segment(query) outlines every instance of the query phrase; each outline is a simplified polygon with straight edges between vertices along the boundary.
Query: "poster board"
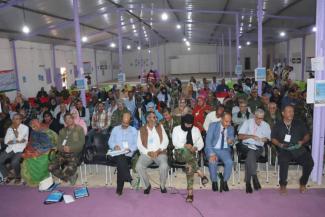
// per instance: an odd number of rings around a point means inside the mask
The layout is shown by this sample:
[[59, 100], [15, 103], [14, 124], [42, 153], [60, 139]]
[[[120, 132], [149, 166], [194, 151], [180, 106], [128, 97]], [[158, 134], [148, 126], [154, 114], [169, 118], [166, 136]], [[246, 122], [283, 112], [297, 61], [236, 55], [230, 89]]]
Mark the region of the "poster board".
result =
[[3, 70], [1, 71], [0, 72], [0, 92], [2, 92], [16, 90], [16, 75], [14, 70]]
[[266, 68], [256, 68], [255, 71], [255, 80], [258, 81], [266, 81]]

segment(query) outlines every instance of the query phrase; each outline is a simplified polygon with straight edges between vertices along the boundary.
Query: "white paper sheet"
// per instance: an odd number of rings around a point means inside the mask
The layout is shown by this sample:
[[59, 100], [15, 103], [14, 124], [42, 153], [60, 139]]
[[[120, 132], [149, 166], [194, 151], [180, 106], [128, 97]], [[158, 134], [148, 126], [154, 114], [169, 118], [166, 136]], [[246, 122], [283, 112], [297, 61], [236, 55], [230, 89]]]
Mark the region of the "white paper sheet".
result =
[[67, 204], [74, 202], [75, 200], [72, 195], [63, 195], [64, 202]]

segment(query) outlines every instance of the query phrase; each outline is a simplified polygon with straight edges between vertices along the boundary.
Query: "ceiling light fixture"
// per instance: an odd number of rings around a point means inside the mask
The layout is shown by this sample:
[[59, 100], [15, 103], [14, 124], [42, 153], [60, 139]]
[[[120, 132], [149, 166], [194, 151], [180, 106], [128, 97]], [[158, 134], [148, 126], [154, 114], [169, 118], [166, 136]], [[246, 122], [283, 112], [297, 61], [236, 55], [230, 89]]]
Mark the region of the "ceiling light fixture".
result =
[[168, 20], [169, 17], [167, 13], [165, 12], [161, 14], [161, 19], [164, 21]]
[[186, 42], [188, 40], [185, 38], [183, 38], [183, 41]]
[[241, 49], [242, 47], [243, 46], [239, 45], [238, 48]]
[[127, 45], [126, 48], [126, 49], [130, 50], [131, 49], [131, 45]]
[[179, 24], [177, 24], [176, 27], [177, 29], [181, 29], [181, 25]]
[[110, 47], [113, 48], [117, 47], [116, 46], [116, 45], [113, 41], [111, 44], [110, 42]]
[[251, 43], [252, 42], [248, 41], [246, 43], [247, 46], [251, 45]]
[[285, 37], [286, 35], [286, 33], [282, 31], [282, 32], [279, 33], [280, 37]]
[[26, 25], [25, 24], [22, 28], [22, 32], [26, 34], [29, 34], [30, 32], [30, 28]]
[[85, 42], [84, 43], [88, 41], [88, 37], [87, 36], [83, 36], [81, 40], [83, 41], [81, 42]]
[[139, 46], [138, 45], [137, 50], [141, 50], [141, 47]]
[[317, 32], [317, 27], [315, 25], [312, 29], [313, 32]]

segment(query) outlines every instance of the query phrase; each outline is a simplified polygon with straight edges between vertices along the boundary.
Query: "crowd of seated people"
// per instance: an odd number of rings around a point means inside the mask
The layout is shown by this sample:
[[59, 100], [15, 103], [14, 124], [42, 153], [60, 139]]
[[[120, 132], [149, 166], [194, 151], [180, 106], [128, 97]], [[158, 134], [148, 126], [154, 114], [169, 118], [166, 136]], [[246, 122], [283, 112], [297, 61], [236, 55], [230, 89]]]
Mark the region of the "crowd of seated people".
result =
[[[117, 194], [122, 195], [124, 182], [130, 182], [133, 186], [135, 181], [129, 170], [131, 161], [136, 155], [135, 169], [143, 184], [145, 194], [149, 194], [151, 187], [146, 170], [153, 162], [159, 167], [161, 192], [166, 193], [166, 182], [172, 159], [184, 162], [188, 193], [186, 202], [193, 202], [193, 186], [194, 174], [198, 174], [203, 185], [210, 181], [201, 171], [198, 163], [201, 156], [207, 158], [212, 191], [229, 191], [228, 182], [232, 172], [234, 148], [246, 155], [245, 168], [246, 193], [251, 193], [262, 188], [257, 176], [257, 158], [264, 153], [265, 144], [270, 145], [272, 152], [272, 163], [277, 156], [280, 167], [280, 193], [286, 194], [286, 190], [289, 162], [293, 160], [304, 167], [300, 183], [300, 192], [306, 191], [306, 185], [313, 166], [313, 160], [309, 149], [312, 121], [312, 107], [305, 102], [306, 94], [295, 84], [289, 81], [280, 85], [263, 82], [262, 95], [258, 97], [257, 84], [252, 78], [240, 79], [229, 87], [223, 78], [219, 83], [214, 76], [210, 84], [205, 77], [201, 84], [193, 78], [187, 83], [182, 83], [178, 80], [165, 78], [134, 87], [126, 85], [120, 88], [115, 85], [109, 91], [93, 88], [87, 93], [86, 102], [80, 100], [78, 91], [69, 92], [65, 87], [61, 92], [52, 87], [48, 93], [42, 88], [35, 98], [26, 99], [19, 91], [12, 103], [4, 93], [0, 97], [1, 106], [0, 121], [0, 137], [1, 141], [0, 170], [6, 184], [13, 182], [20, 184], [22, 177], [26, 183], [38, 184], [43, 177], [31, 173], [26, 166], [33, 159], [40, 161], [43, 156], [47, 156], [54, 149], [55, 156], [50, 160], [42, 162], [43, 167], [38, 170], [45, 174], [49, 173], [65, 182], [70, 182], [73, 186], [78, 178], [77, 169], [82, 159], [82, 152], [85, 146], [91, 146], [94, 138], [98, 134], [104, 135], [109, 149], [117, 151], [123, 149], [127, 152], [111, 159], [117, 166]], [[220, 161], [224, 167], [224, 174], [219, 177], [218, 168]]]

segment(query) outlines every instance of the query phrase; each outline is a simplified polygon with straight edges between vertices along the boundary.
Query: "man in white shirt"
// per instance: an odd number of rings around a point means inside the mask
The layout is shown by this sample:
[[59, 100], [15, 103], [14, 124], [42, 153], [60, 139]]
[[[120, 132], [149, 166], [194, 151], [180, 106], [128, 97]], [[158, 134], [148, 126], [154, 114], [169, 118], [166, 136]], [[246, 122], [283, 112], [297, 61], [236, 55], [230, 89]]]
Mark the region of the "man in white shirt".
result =
[[166, 150], [168, 145], [169, 141], [168, 137], [162, 125], [157, 122], [157, 117], [154, 112], [148, 112], [146, 115], [147, 124], [140, 128], [138, 135], [137, 145], [141, 155], [138, 160], [136, 166], [136, 170], [139, 175], [145, 186], [144, 194], [149, 194], [151, 187], [146, 171], [147, 167], [154, 162], [159, 165], [160, 173], [160, 188], [162, 193], [166, 193], [167, 191], [165, 186], [168, 174], [168, 167]]
[[[22, 118], [20, 114], [14, 114], [11, 127], [8, 129], [4, 139], [4, 143], [8, 146], [7, 147], [4, 152], [0, 153], [0, 170], [7, 184], [11, 182], [15, 178], [15, 184], [19, 184], [21, 182], [20, 169], [20, 163], [22, 154], [27, 144], [28, 140], [29, 133], [29, 129], [26, 125], [22, 124]], [[10, 159], [10, 163], [13, 169], [15, 174], [9, 173], [6, 167], [5, 162]]]
[[219, 105], [216, 107], [216, 111], [213, 111], [208, 114], [205, 119], [203, 126], [206, 132], [208, 132], [209, 125], [214, 122], [219, 122], [221, 119], [221, 117], [224, 112], [224, 107], [223, 105]]
[[255, 190], [261, 189], [261, 187], [256, 174], [257, 166], [257, 160], [263, 152], [264, 148], [264, 143], [270, 140], [271, 132], [270, 126], [264, 121], [264, 110], [258, 108], [255, 112], [255, 118], [250, 119], [245, 121], [240, 128], [238, 137], [240, 141], [241, 139], [243, 143], [237, 146], [238, 150], [243, 154], [246, 155], [245, 166], [246, 193], [252, 193], [251, 178], [253, 179], [253, 185]]

